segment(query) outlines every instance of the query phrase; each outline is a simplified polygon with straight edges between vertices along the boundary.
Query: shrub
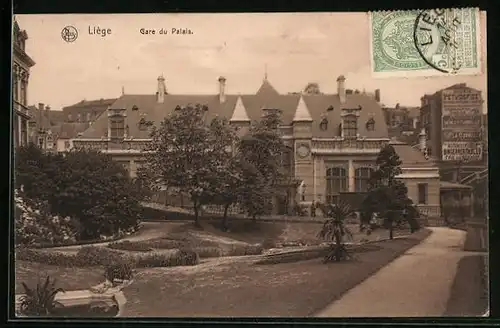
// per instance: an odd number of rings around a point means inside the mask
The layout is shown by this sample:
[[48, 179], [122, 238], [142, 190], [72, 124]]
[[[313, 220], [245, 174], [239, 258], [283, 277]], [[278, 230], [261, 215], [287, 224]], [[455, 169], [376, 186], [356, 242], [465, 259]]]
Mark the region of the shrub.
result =
[[38, 201], [47, 201], [51, 213], [77, 219], [81, 227], [78, 238], [84, 240], [97, 238], [101, 236], [112, 236], [121, 231], [125, 232], [137, 226], [141, 215], [142, 209], [139, 203], [143, 196], [133, 182], [126, 170], [109, 156], [95, 151], [77, 150], [65, 154], [64, 156], [41, 152], [37, 147], [31, 145], [27, 147], [22, 147], [18, 150], [15, 170], [17, 187], [24, 186], [28, 197]]
[[191, 249], [181, 249], [176, 255], [175, 257], [177, 262], [177, 265], [195, 265], [199, 263], [199, 256], [197, 252]]
[[104, 247], [88, 246], [84, 246], [77, 252], [76, 257], [76, 261], [78, 262], [78, 266], [91, 266], [106, 265], [114, 263], [119, 261], [124, 258], [123, 253], [109, 249]]
[[24, 282], [22, 283], [25, 293], [20, 300], [20, 310], [21, 314], [29, 316], [47, 316], [52, 314], [54, 308], [58, 305], [60, 305], [55, 299], [56, 294], [60, 292], [64, 292], [64, 290], [60, 288], [56, 288], [56, 281], [47, 276], [45, 283], [38, 282], [36, 288], [29, 288]]
[[123, 250], [127, 251], [146, 252], [152, 251], [152, 247], [151, 249], [146, 243], [136, 242], [125, 241], [121, 241], [119, 242], [115, 242], [111, 243], [106, 247], [113, 249]]
[[65, 267], [69, 267], [78, 266], [76, 255], [72, 254], [67, 254], [59, 252], [48, 251], [30, 249], [23, 247], [18, 247], [15, 252], [15, 256], [16, 260], [26, 261], [45, 264]]
[[43, 244], [49, 244], [53, 245], [58, 243], [67, 242], [72, 242], [76, 241], [78, 226], [75, 221], [67, 217], [61, 217], [57, 215], [51, 215], [49, 211], [46, 202], [36, 202], [24, 196], [24, 191], [15, 189], [14, 194], [15, 206], [14, 210], [15, 222], [15, 243], [18, 244], [33, 246]]
[[196, 248], [196, 252], [197, 252], [200, 258], [204, 258], [219, 257], [223, 255], [223, 253], [222, 249], [215, 247], [198, 247], [200, 248]]
[[260, 245], [244, 245], [234, 244], [236, 245], [232, 245], [232, 246], [228, 253], [228, 256], [239, 256], [254, 255], [258, 255], [262, 254], [264, 248]]
[[123, 259], [113, 263], [109, 263], [105, 265], [104, 272], [104, 277], [111, 282], [115, 282], [116, 279], [125, 280], [130, 280], [133, 274], [132, 265], [133, 263]]

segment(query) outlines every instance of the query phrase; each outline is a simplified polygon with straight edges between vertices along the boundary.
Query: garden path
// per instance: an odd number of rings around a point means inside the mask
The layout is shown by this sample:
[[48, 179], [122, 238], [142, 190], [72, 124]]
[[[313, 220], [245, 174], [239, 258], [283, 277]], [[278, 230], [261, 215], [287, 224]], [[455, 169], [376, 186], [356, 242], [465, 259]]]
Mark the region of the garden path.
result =
[[466, 235], [466, 231], [437, 227], [430, 229], [434, 232], [421, 243], [411, 249], [362, 283], [349, 291], [342, 297], [317, 314], [318, 317], [415, 317], [442, 316], [445, 311], [451, 288], [456, 273], [459, 260], [464, 256], [472, 254], [462, 250]]

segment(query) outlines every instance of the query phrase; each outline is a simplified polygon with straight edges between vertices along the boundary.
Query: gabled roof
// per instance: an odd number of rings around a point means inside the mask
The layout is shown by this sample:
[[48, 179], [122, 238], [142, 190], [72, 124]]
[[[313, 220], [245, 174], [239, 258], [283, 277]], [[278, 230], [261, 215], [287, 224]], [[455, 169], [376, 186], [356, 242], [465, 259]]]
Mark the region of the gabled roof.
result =
[[[239, 97], [250, 121], [257, 121], [261, 119], [264, 109], [280, 109], [282, 125], [291, 125], [302, 97], [302, 103], [299, 107], [307, 107], [312, 121], [312, 129], [313, 137], [322, 138], [330, 138], [338, 136], [338, 129], [341, 122], [341, 114], [342, 108], [361, 108], [358, 124], [358, 132], [361, 137], [374, 138], [388, 138], [387, 126], [380, 106], [373, 97], [365, 94], [346, 94], [346, 102], [341, 105], [337, 94], [306, 95], [294, 94], [279, 94], [268, 81], [264, 80], [256, 94], [244, 95], [226, 95], [226, 101], [221, 103], [217, 94], [209, 95], [182, 95], [166, 94], [163, 103], [158, 103], [154, 93], [147, 95], [122, 95], [109, 108], [126, 110], [126, 123], [129, 128], [129, 135], [135, 138], [149, 138], [150, 132], [139, 128], [139, 121], [143, 118], [157, 124], [175, 110], [176, 106], [184, 106], [188, 104], [200, 104], [208, 106], [207, 119], [218, 116], [230, 119], [237, 108], [242, 108], [237, 103]], [[100, 115], [92, 125], [83, 134], [83, 138], [100, 138], [106, 134], [108, 130], [107, 115]], [[375, 130], [368, 130], [365, 125], [371, 117], [375, 122]], [[326, 130], [320, 129], [320, 123], [324, 118], [328, 122]], [[138, 110], [131, 110], [135, 105]]]
[[83, 100], [75, 104], [69, 106], [63, 107], [63, 110], [71, 110], [91, 107], [95, 107], [105, 109], [109, 106], [113, 104], [117, 99], [118, 98], [111, 98], [107, 99], [102, 99], [94, 100], [86, 101], [88, 100]]
[[240, 95], [237, 99], [234, 110], [232, 116], [230, 120], [232, 122], [250, 122], [250, 119], [243, 104], [241, 96]]
[[311, 114], [310, 114], [306, 104], [305, 103], [303, 97], [301, 96], [298, 103], [297, 108], [294, 115], [293, 122], [312, 122]]

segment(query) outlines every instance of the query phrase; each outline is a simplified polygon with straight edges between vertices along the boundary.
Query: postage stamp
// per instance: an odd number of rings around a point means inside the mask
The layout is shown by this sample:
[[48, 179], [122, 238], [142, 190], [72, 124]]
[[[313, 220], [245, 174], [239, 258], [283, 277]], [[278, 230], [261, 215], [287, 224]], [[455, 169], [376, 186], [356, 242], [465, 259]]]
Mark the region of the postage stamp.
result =
[[377, 77], [392, 76], [440, 76], [449, 74], [472, 75], [481, 73], [481, 44], [479, 12], [478, 8], [461, 8], [457, 9], [443, 9], [371, 12], [370, 17], [372, 73]]

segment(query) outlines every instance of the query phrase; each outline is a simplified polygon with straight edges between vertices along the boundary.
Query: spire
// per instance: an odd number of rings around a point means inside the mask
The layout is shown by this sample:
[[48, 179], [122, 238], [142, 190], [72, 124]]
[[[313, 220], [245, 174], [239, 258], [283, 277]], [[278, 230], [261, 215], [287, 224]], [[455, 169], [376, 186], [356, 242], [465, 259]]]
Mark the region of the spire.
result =
[[268, 78], [267, 69], [267, 62], [265, 65], [264, 79], [266, 82]]
[[230, 122], [250, 122], [247, 112], [242, 101], [242, 100], [241, 96], [238, 96], [233, 113], [232, 118], [231, 116]]
[[311, 122], [313, 121], [311, 117], [310, 113], [305, 102], [303, 98], [303, 96], [301, 96], [299, 100], [295, 114], [293, 120], [293, 122]]
[[122, 91], [121, 92], [122, 96], [125, 95], [125, 90], [123, 85], [122, 87]]

